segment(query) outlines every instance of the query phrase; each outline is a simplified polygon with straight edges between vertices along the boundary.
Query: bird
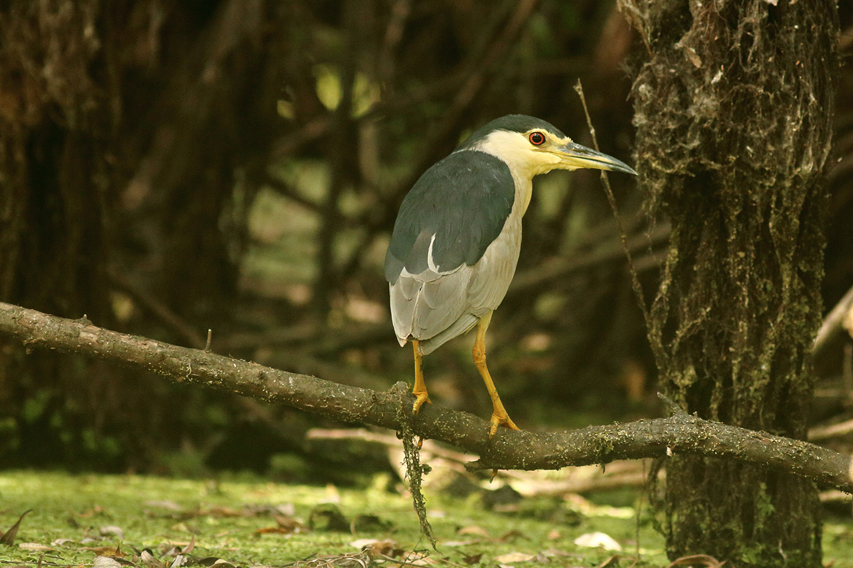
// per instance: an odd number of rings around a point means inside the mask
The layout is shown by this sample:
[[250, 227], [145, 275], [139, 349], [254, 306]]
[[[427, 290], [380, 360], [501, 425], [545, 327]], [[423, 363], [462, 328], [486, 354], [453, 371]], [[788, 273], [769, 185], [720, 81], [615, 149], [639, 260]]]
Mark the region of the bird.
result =
[[493, 406], [488, 439], [493, 438], [499, 426], [518, 430], [502, 403], [486, 363], [486, 334], [494, 311], [505, 297], [516, 269], [521, 247], [522, 219], [531, 201], [534, 177], [556, 169], [569, 170], [588, 168], [637, 174], [631, 167], [613, 157], [575, 143], [549, 122], [528, 115], [512, 114], [495, 119], [476, 130], [449, 155], [427, 169], [404, 197], [398, 212], [384, 262], [385, 277], [389, 285], [392, 322], [400, 346], [413, 344], [415, 371], [413, 414], [417, 414], [424, 403], [431, 403], [423, 376], [422, 358], [450, 340], [477, 327], [472, 358], [488, 390]]

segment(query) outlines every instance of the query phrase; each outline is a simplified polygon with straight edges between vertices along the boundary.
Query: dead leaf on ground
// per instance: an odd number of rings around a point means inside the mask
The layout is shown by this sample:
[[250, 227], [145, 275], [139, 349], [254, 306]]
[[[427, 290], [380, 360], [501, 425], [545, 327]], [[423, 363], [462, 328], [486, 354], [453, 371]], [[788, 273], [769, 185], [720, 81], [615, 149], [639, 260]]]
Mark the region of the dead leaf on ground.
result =
[[23, 550], [42, 552], [50, 551], [54, 551], [56, 549], [50, 546], [38, 543], [25, 542], [27, 543], [19, 543], [18, 547]]
[[100, 547], [84, 547], [80, 549], [82, 550], [91, 551], [102, 557], [124, 557], [125, 555], [120, 549], [120, 547], [106, 546], [102, 546]]
[[266, 527], [256, 530], [254, 534], [291, 534], [301, 532], [307, 532], [308, 528], [300, 521], [291, 517], [285, 517], [278, 514], [275, 519], [277, 526], [271, 527]]
[[124, 537], [123, 529], [117, 526], [108, 525], [99, 527], [99, 532], [101, 536], [114, 536], [122, 540]]
[[520, 562], [527, 562], [533, 560], [535, 556], [527, 553], [515, 552], [504, 554], [493, 558], [495, 561], [501, 564], [508, 564]]
[[487, 530], [479, 526], [475, 525], [469, 525], [471, 526], [464, 527], [458, 530], [456, 534], [463, 535], [474, 535], [489, 539], [490, 536]]
[[145, 566], [152, 568], [165, 568], [166, 564], [153, 556], [153, 555], [149, 549], [144, 549], [140, 554], [140, 559]]
[[258, 535], [269, 534], [285, 534], [283, 535], [292, 534], [295, 532], [295, 530], [277, 526], [275, 527], [266, 527], [254, 530], [254, 534]]
[[293, 516], [279, 515], [274, 515], [274, 519], [276, 522], [278, 527], [287, 531], [292, 532], [304, 531], [307, 527], [299, 520]]
[[574, 544], [578, 546], [591, 547], [595, 548], [600, 547], [606, 550], [622, 551], [621, 545], [608, 535], [601, 532], [594, 532], [582, 535], [574, 540]]
[[189, 542], [163, 542], [159, 547], [162, 556], [175, 557], [179, 555], [185, 555], [190, 553], [194, 550], [195, 544], [195, 538], [194, 534], [191, 534], [191, 538]]
[[373, 539], [359, 539], [349, 543], [352, 546], [369, 553], [373, 556], [381, 555], [388, 557], [394, 557], [404, 552], [399, 547], [398, 542], [388, 539], [383, 540]]
[[96, 556], [93, 563], [93, 568], [121, 568], [122, 565], [116, 560], [114, 558], [106, 556]]
[[25, 515], [32, 511], [32, 509], [30, 509], [21, 514], [16, 523], [13, 524], [5, 533], [0, 536], [0, 544], [5, 545], [12, 546], [16, 537], [20, 524], [23, 519]]

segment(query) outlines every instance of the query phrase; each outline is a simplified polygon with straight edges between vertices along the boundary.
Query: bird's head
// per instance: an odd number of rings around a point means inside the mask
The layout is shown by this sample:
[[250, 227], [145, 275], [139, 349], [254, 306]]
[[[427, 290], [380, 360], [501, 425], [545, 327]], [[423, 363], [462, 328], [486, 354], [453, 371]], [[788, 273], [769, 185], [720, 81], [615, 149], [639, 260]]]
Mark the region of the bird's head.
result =
[[485, 152], [495, 156], [507, 164], [514, 175], [528, 179], [555, 169], [572, 170], [586, 168], [624, 172], [636, 175], [635, 171], [624, 163], [610, 156], [575, 143], [558, 129], [546, 121], [534, 117], [522, 115], [507, 115], [490, 122], [473, 133], [457, 150], [475, 150]]

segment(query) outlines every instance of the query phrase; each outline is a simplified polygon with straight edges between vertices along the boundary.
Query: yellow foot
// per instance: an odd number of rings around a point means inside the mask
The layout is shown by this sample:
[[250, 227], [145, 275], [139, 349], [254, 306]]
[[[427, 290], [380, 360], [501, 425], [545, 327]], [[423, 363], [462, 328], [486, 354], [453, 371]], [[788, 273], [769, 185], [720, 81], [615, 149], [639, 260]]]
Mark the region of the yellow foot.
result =
[[416, 400], [413, 405], [413, 414], [418, 414], [421, 407], [424, 403], [432, 403], [427, 393], [423, 392], [424, 393], [412, 393], [416, 395]]
[[499, 426], [501, 426], [515, 430], [520, 430], [514, 423], [507, 414], [500, 415], [494, 412], [490, 421], [491, 425], [489, 435], [489, 439], [493, 438]]

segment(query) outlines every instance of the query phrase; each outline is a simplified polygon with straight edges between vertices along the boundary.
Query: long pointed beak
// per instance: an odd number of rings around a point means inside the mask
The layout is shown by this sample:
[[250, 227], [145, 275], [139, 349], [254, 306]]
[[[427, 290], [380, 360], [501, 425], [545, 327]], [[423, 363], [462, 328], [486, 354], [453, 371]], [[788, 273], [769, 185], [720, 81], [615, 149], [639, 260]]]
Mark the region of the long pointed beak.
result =
[[613, 157], [570, 141], [563, 146], [559, 148], [557, 152], [561, 158], [561, 165], [566, 169], [574, 169], [587, 168], [612, 171], [617, 171], [637, 175], [637, 172], [621, 161]]

